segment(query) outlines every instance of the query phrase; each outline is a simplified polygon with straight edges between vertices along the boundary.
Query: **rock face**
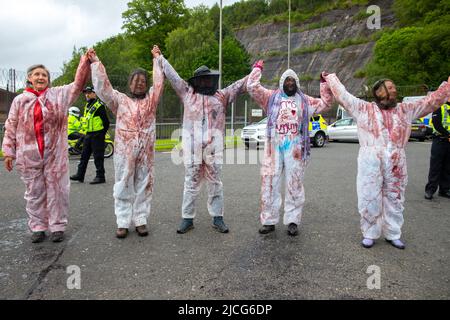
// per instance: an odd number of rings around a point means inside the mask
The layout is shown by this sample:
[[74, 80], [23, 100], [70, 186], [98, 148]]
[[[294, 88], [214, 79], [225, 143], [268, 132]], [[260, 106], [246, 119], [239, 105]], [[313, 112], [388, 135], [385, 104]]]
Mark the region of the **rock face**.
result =
[[[367, 28], [368, 17], [359, 20], [354, 18], [358, 14], [367, 10], [367, 6], [356, 6], [345, 10], [333, 10], [322, 14], [311, 19], [300, 25], [291, 25], [291, 49], [290, 68], [296, 71], [299, 75], [303, 89], [309, 94], [318, 95], [319, 74], [323, 71], [331, 73], [336, 73], [350, 92], [357, 95], [363, 95], [364, 91], [363, 86], [365, 82], [365, 78], [355, 78], [354, 74], [368, 63], [372, 57], [375, 43], [370, 37], [379, 30]], [[288, 64], [287, 60], [288, 42], [287, 23], [254, 25], [253, 26], [236, 31], [236, 37], [248, 51], [254, 60], [263, 58], [265, 62], [263, 77], [265, 81], [270, 82], [268, 86], [275, 86], [276, 81], [287, 68]], [[371, 3], [380, 6], [381, 22], [381, 29], [390, 27], [396, 22], [391, 8], [393, 0], [372, 1]], [[327, 51], [323, 50], [308, 53], [296, 54], [295, 51], [320, 45], [331, 45], [358, 38], [365, 39], [365, 43], [352, 45]], [[310, 24], [321, 24], [323, 27], [310, 30], [306, 30]]]

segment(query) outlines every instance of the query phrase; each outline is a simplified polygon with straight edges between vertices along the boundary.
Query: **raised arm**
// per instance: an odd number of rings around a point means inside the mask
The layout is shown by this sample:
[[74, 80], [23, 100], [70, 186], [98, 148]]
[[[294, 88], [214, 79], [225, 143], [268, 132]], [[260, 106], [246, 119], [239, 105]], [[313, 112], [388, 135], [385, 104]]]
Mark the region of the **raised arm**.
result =
[[310, 108], [309, 113], [310, 111], [310, 116], [315, 113], [322, 113], [327, 111], [331, 109], [333, 101], [333, 94], [330, 87], [325, 79], [326, 73], [322, 73], [321, 77], [320, 88], [320, 98], [315, 98], [308, 96], [307, 97], [309, 101]]
[[17, 129], [19, 118], [19, 104], [18, 100], [19, 98], [15, 98], [12, 103], [9, 113], [8, 117], [5, 124], [5, 134], [3, 140], [2, 147], [2, 151], [4, 155], [5, 167], [8, 171], [12, 171], [13, 167], [13, 160], [16, 159], [16, 140]]
[[275, 90], [270, 90], [263, 87], [260, 83], [260, 79], [261, 79], [264, 62], [261, 59], [254, 64], [253, 69], [248, 78], [247, 89], [250, 95], [263, 109], [267, 114], [267, 108], [270, 96], [274, 93]]
[[153, 103], [158, 104], [164, 89], [164, 74], [162, 70], [163, 66], [162, 57], [161, 52], [158, 46], [154, 46], [152, 50], [153, 60], [153, 85], [150, 89], [150, 96]]
[[222, 90], [221, 90], [225, 97], [226, 103], [226, 105], [228, 105], [232, 102], [234, 102], [239, 94], [242, 94], [247, 92], [247, 83], [249, 75], [235, 82], [226, 88]]
[[90, 62], [86, 54], [81, 56], [79, 65], [76, 72], [74, 81], [70, 84], [62, 86], [52, 88], [49, 90], [53, 90], [57, 93], [59, 105], [63, 108], [65, 108], [64, 112], [67, 112], [68, 108], [76, 101], [84, 88], [87, 82], [90, 75]]
[[403, 103], [401, 104], [411, 116], [411, 120], [422, 117], [428, 114], [433, 112], [439, 108], [450, 98], [450, 76], [447, 82], [443, 82], [439, 88], [435, 91], [428, 95], [424, 98], [411, 103]]
[[370, 103], [354, 96], [348, 92], [344, 86], [337, 77], [336, 74], [331, 74], [324, 76], [324, 78], [329, 86], [335, 98], [341, 106], [345, 108], [353, 117], [357, 118], [360, 113], [366, 112], [368, 107]]
[[121, 93], [113, 89], [106, 72], [104, 65], [100, 61], [93, 49], [89, 49], [88, 54], [89, 58], [92, 63], [91, 65], [92, 75], [92, 82], [98, 96], [106, 105], [110, 109], [114, 115], [117, 115], [117, 111], [119, 106], [120, 97]]
[[182, 99], [189, 89], [189, 87], [188, 83], [181, 78], [175, 70], [166, 59], [162, 56], [160, 58], [162, 62], [162, 67], [164, 74], [171, 84], [178, 96]]

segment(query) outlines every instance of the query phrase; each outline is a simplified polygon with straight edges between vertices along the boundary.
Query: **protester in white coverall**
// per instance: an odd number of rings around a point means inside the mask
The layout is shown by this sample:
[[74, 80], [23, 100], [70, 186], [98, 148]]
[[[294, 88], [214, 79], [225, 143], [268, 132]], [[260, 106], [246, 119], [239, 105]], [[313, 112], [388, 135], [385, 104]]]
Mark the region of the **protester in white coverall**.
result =
[[119, 238], [127, 237], [129, 227], [133, 222], [139, 236], [148, 236], [147, 224], [150, 213], [154, 181], [154, 148], [156, 136], [155, 131], [156, 110], [163, 91], [164, 77], [161, 66], [161, 57], [155, 46], [152, 51], [153, 57], [153, 86], [148, 91], [149, 83], [147, 73], [144, 69], [138, 69], [131, 73], [129, 80], [129, 96], [113, 89], [107, 75], [104, 67], [92, 49], [88, 53], [92, 63], [92, 79], [94, 87], [98, 95], [111, 110], [116, 117], [114, 166], [115, 170], [115, 183], [114, 188], [115, 210], [118, 228], [115, 235]]
[[68, 108], [75, 102], [85, 85], [90, 72], [88, 57], [83, 54], [78, 67], [74, 82], [68, 85], [57, 87], [51, 87], [51, 81], [49, 71], [42, 65], [36, 65], [29, 68], [27, 74], [27, 82], [28, 86], [25, 91], [13, 100], [5, 127], [6, 129], [2, 147], [5, 158], [5, 166], [8, 171], [12, 171], [14, 159], [17, 169], [26, 187], [25, 196], [27, 213], [29, 217], [28, 225], [33, 234], [31, 239], [34, 244], [45, 240], [45, 231], [50, 230], [52, 242], [59, 242], [63, 241], [68, 220], [69, 200], [69, 172], [67, 128], [68, 124]]
[[219, 74], [203, 66], [196, 70], [194, 77], [187, 82], [180, 77], [166, 59], [162, 58], [164, 73], [184, 105], [184, 114], [182, 140], [185, 170], [185, 179], [182, 209], [182, 223], [176, 232], [184, 233], [193, 228], [193, 220], [196, 214], [195, 209], [195, 203], [200, 191], [202, 181], [207, 180], [208, 198], [207, 204], [209, 213], [214, 219], [212, 224], [219, 232], [224, 233], [229, 231], [223, 220], [223, 190], [221, 177], [223, 150], [223, 140], [225, 129], [225, 117], [226, 107], [236, 99], [237, 95], [246, 92], [247, 77], [239, 80], [223, 90], [217, 90], [217, 86]]
[[360, 148], [358, 159], [357, 191], [358, 195], [358, 209], [361, 216], [361, 227], [363, 235], [362, 245], [367, 248], [373, 247], [374, 241], [384, 234], [386, 240], [397, 248], [404, 250], [405, 246], [401, 239], [401, 230], [404, 220], [403, 215], [405, 196], [405, 190], [407, 183], [407, 166], [405, 152], [405, 148], [410, 136], [412, 120], [427, 115], [440, 107], [450, 96], [450, 82], [444, 82], [439, 89], [422, 99], [412, 103], [396, 103], [397, 92], [394, 83], [390, 80], [380, 80], [374, 85], [373, 92], [376, 102], [367, 102], [357, 98], [348, 93], [335, 74], [331, 74], [325, 77], [337, 101], [350, 113], [357, 123]]
[[309, 120], [314, 113], [320, 113], [329, 109], [333, 101], [333, 96], [326, 82], [322, 80], [320, 86], [321, 98], [313, 98], [304, 94], [300, 90], [299, 78], [293, 70], [289, 69], [281, 76], [278, 90], [270, 90], [263, 87], [260, 82], [264, 61], [260, 60], [255, 64], [247, 85], [251, 97], [263, 108], [268, 118], [265, 145], [264, 159], [261, 171], [262, 178], [261, 205], [260, 219], [263, 226], [259, 231], [263, 235], [275, 230], [275, 226], [279, 221], [279, 212], [281, 205], [280, 183], [284, 170], [286, 178], [286, 184], [284, 224], [288, 226], [288, 234], [295, 237], [298, 233], [298, 227], [301, 222], [303, 206], [305, 201], [305, 194], [303, 184], [304, 173], [310, 157]]

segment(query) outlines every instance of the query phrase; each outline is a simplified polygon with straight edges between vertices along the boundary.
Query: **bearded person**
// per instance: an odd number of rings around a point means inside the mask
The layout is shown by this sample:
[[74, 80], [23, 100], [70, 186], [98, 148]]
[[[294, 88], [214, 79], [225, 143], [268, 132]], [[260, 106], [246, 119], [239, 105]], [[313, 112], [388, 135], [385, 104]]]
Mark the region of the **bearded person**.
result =
[[149, 84], [147, 70], [139, 69], [132, 72], [129, 78], [129, 94], [121, 93], [113, 89], [102, 64], [93, 49], [88, 50], [88, 56], [91, 61], [92, 81], [98, 94], [116, 117], [114, 166], [115, 170], [115, 183], [114, 188], [115, 212], [118, 228], [115, 235], [119, 238], [125, 238], [128, 234], [129, 227], [133, 222], [139, 236], [148, 236], [147, 224], [150, 213], [154, 181], [154, 148], [156, 136], [155, 132], [156, 110], [163, 91], [164, 76], [162, 72], [160, 55], [154, 47], [152, 51], [153, 57], [153, 86], [148, 90]]
[[403, 216], [405, 196], [405, 190], [408, 178], [406, 161], [405, 148], [410, 136], [412, 119], [420, 118], [438, 109], [450, 95], [450, 79], [442, 84], [439, 89], [422, 99], [412, 103], [397, 103], [397, 91], [394, 82], [388, 79], [378, 80], [373, 87], [373, 95], [376, 102], [367, 102], [350, 95], [335, 74], [329, 74], [325, 78], [331, 89], [336, 100], [350, 113], [357, 123], [359, 143], [360, 147], [358, 159], [357, 189], [358, 197], [358, 209], [361, 216], [361, 228], [363, 235], [362, 245], [366, 248], [372, 247], [376, 239], [379, 239], [383, 233], [385, 239], [396, 248], [404, 249], [405, 245], [401, 239], [401, 230], [404, 220]]
[[261, 194], [261, 206], [260, 219], [262, 226], [258, 233], [265, 234], [275, 231], [275, 226], [279, 221], [279, 213], [282, 201], [281, 196], [281, 184], [283, 172], [285, 176], [285, 188], [286, 186], [283, 224], [287, 226], [287, 233], [291, 236], [296, 236], [301, 222], [305, 200], [305, 193], [303, 185], [304, 174], [310, 158], [309, 118], [315, 113], [321, 113], [331, 108], [333, 100], [332, 94], [323, 77], [320, 86], [321, 98], [313, 98], [303, 93], [300, 89], [299, 78], [293, 70], [289, 69], [282, 74], [279, 84], [279, 89], [275, 90], [266, 89], [260, 83], [263, 67], [263, 61], [259, 60], [255, 64], [249, 78], [247, 85], [249, 93], [265, 112], [268, 118], [263, 164], [261, 170], [262, 181]]

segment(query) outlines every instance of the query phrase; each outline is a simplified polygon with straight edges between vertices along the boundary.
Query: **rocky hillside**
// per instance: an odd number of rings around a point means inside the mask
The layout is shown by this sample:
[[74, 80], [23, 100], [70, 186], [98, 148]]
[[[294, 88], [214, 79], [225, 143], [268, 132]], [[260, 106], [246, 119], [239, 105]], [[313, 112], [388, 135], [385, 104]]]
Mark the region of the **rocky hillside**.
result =
[[[350, 92], [357, 95], [364, 95], [364, 87], [365, 80], [359, 72], [372, 57], [376, 37], [378, 30], [371, 30], [367, 28], [366, 6], [357, 6], [344, 10], [335, 10], [324, 13], [313, 18], [300, 25], [291, 25], [291, 54], [290, 67], [298, 73], [304, 90], [310, 94], [317, 95], [320, 71], [335, 72]], [[288, 40], [287, 23], [257, 25], [236, 31], [236, 36], [251, 55], [254, 60], [262, 58], [265, 60], [264, 81], [270, 86], [276, 85], [277, 81], [288, 65], [287, 58]], [[396, 21], [391, 8], [393, 0], [371, 1], [381, 8], [381, 25], [382, 29], [391, 27]]]

